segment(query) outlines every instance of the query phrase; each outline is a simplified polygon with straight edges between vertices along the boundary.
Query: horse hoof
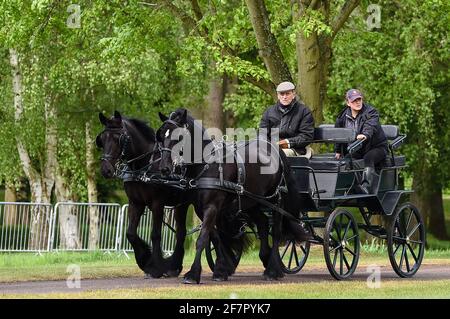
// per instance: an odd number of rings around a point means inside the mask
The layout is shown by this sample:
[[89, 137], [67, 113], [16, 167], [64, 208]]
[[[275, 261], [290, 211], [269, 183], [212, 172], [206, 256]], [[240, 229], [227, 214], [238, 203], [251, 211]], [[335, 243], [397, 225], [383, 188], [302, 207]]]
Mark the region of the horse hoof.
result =
[[168, 277], [178, 277], [181, 272], [182, 271], [174, 270], [171, 270], [167, 271], [168, 272], [164, 274]]
[[212, 280], [218, 282], [223, 282], [228, 280], [228, 278], [227, 277], [219, 276], [213, 276]]
[[144, 279], [151, 279], [154, 278], [150, 275], [152, 274], [147, 273], [144, 274]]
[[184, 284], [199, 284], [200, 282], [194, 279], [190, 278], [184, 278], [183, 281]]
[[272, 274], [264, 274], [263, 276], [266, 281], [274, 281], [279, 280], [284, 276], [277, 275], [279, 276]]

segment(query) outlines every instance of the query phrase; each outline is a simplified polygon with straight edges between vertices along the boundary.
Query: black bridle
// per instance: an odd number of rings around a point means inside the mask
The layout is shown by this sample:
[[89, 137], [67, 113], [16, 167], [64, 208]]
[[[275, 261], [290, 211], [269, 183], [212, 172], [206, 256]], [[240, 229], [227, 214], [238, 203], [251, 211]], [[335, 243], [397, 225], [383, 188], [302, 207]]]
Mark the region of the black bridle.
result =
[[[118, 173], [124, 174], [125, 173], [133, 173], [141, 171], [148, 171], [152, 165], [161, 159], [153, 160], [155, 154], [158, 150], [162, 155], [162, 149], [159, 144], [155, 137], [153, 149], [149, 151], [135, 157], [131, 159], [127, 160], [126, 157], [127, 148], [130, 142], [131, 138], [124, 127], [118, 128], [107, 128], [98, 135], [96, 142], [97, 146], [100, 147], [98, 139], [104, 132], [120, 133], [119, 139], [120, 155], [117, 159], [113, 154], [102, 154], [99, 160], [108, 162], [115, 167], [115, 175], [119, 175]], [[134, 162], [144, 158], [150, 155], [149, 163], [142, 168], [137, 170], [129, 170], [128, 166]], [[115, 166], [110, 162], [113, 160], [117, 160]]]

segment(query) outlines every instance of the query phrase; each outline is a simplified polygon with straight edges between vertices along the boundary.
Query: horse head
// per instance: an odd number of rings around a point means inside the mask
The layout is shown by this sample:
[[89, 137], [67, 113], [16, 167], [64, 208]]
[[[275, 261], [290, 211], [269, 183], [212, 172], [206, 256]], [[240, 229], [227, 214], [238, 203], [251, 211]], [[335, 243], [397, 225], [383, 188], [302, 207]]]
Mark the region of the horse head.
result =
[[122, 117], [118, 111], [115, 111], [114, 116], [109, 119], [99, 112], [99, 119], [105, 128], [96, 138], [96, 145], [104, 151], [101, 157], [101, 173], [106, 178], [110, 178], [114, 177], [119, 163], [123, 162], [131, 166], [136, 170], [152, 163], [153, 156], [157, 149], [157, 144], [155, 135], [152, 129], [143, 122], [136, 119], [130, 119]]
[[194, 119], [188, 114], [186, 109], [180, 108], [173, 112], [168, 117], [161, 113], [159, 113], [160, 118], [163, 123], [156, 133], [157, 139], [162, 145], [162, 152], [160, 166], [160, 170], [163, 175], [168, 175], [178, 167], [191, 160], [191, 156], [194, 145], [193, 141], [194, 131]]

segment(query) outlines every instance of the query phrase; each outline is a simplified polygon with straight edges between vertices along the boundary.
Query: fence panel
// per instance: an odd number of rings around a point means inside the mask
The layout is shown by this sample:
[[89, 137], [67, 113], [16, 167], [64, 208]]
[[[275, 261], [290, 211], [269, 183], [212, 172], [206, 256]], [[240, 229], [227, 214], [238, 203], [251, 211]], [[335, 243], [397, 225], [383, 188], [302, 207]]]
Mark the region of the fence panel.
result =
[[0, 251], [17, 252], [32, 252], [49, 251], [51, 247], [51, 228], [54, 210], [51, 204], [37, 203], [13, 202], [0, 202]]
[[52, 236], [51, 249], [60, 250], [82, 251], [93, 250], [102, 250], [107, 251], [116, 250], [116, 241], [121, 219], [121, 207], [119, 204], [101, 203], [87, 203], [65, 202], [60, 202], [55, 205], [55, 214], [52, 227]]
[[[176, 242], [175, 235], [175, 221], [172, 207], [166, 207], [164, 211], [164, 220], [161, 237], [161, 244], [163, 252], [166, 256], [172, 255]], [[117, 242], [117, 250], [128, 251], [133, 251], [131, 244], [128, 241], [126, 237], [126, 232], [129, 224], [128, 215], [128, 203], [122, 207], [122, 221]], [[147, 207], [141, 219], [138, 229], [138, 235], [151, 246], [151, 241], [152, 219], [151, 212]]]

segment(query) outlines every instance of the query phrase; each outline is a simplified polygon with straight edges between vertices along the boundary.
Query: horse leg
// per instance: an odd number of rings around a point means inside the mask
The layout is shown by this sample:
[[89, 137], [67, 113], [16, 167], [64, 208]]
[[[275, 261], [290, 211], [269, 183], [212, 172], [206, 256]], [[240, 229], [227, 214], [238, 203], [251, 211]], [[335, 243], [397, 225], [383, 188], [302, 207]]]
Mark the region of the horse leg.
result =
[[176, 243], [173, 254], [170, 258], [169, 264], [169, 268], [166, 274], [170, 277], [177, 277], [181, 273], [183, 266], [183, 260], [185, 252], [184, 247], [184, 243], [186, 235], [186, 222], [188, 205], [184, 205], [175, 208], [174, 213], [175, 220], [176, 224]]
[[192, 263], [191, 268], [184, 276], [183, 283], [187, 284], [200, 283], [201, 271], [201, 255], [207, 244], [209, 244], [209, 238], [210, 234], [214, 227], [217, 213], [217, 208], [210, 206], [204, 210], [202, 227], [198, 238], [196, 242], [196, 252], [193, 264]]
[[281, 237], [282, 223], [281, 215], [277, 212], [273, 212], [273, 216], [272, 237], [273, 241], [268, 264], [264, 272], [264, 277], [268, 280], [275, 280], [284, 277], [284, 274], [282, 270], [279, 255], [279, 249]]
[[249, 213], [251, 217], [256, 225], [258, 234], [260, 241], [260, 246], [259, 257], [265, 268], [269, 267], [268, 266], [269, 260], [271, 252], [271, 249], [269, 245], [269, 228], [267, 216], [262, 213], [259, 208], [255, 208], [257, 209], [252, 209]]
[[164, 206], [155, 199], [152, 203], [152, 215], [153, 225], [151, 233], [152, 249], [152, 256], [151, 261], [148, 266], [150, 267], [148, 270], [150, 275], [154, 278], [158, 278], [162, 277], [166, 270], [162, 254], [161, 243], [161, 236], [162, 226], [164, 215]]
[[128, 212], [129, 224], [126, 235], [128, 240], [132, 246], [134, 251], [135, 255], [136, 262], [140, 269], [146, 272], [146, 268], [148, 263], [151, 259], [152, 255], [149, 245], [138, 236], [137, 231], [142, 214], [144, 211], [145, 207], [144, 205], [132, 203], [130, 201]]
[[[213, 277], [212, 277], [214, 281], [228, 281], [228, 275], [233, 274], [235, 269], [232, 257], [227, 254], [227, 247], [224, 246], [225, 243], [221, 239], [217, 230], [213, 229], [210, 235], [216, 249], [216, 262], [213, 273]], [[229, 253], [230, 254], [232, 253], [231, 249]]]

